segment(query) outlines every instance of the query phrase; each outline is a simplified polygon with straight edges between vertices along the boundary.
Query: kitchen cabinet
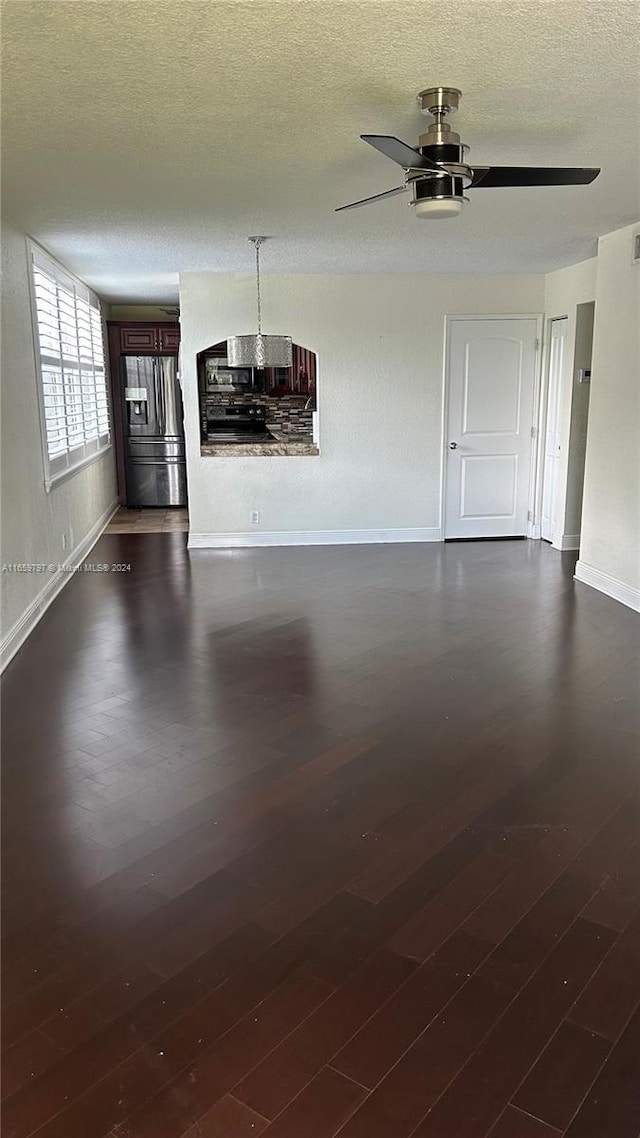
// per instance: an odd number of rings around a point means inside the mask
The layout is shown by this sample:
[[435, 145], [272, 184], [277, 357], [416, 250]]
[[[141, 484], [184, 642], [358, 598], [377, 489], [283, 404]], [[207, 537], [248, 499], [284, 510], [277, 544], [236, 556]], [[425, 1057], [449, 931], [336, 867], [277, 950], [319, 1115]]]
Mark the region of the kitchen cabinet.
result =
[[159, 351], [174, 354], [178, 352], [180, 341], [180, 332], [178, 324], [173, 327], [160, 325], [158, 329], [159, 335]]
[[214, 345], [207, 350], [207, 355], [220, 359], [224, 359], [226, 362], [227, 354], [227, 343], [225, 340]]
[[316, 380], [316, 358], [314, 352], [293, 344], [293, 363], [290, 368], [272, 367], [264, 369], [264, 389], [267, 393], [273, 391], [282, 394], [288, 391], [292, 394], [307, 396], [314, 393]]
[[124, 327], [120, 329], [120, 348], [122, 352], [127, 352], [156, 351], [156, 328], [146, 327], [137, 328], [133, 326], [131, 327]]
[[177, 354], [180, 341], [179, 325], [174, 323], [160, 324], [156, 325], [144, 322], [125, 324], [119, 323], [119, 345], [120, 353], [127, 354], [160, 353]]

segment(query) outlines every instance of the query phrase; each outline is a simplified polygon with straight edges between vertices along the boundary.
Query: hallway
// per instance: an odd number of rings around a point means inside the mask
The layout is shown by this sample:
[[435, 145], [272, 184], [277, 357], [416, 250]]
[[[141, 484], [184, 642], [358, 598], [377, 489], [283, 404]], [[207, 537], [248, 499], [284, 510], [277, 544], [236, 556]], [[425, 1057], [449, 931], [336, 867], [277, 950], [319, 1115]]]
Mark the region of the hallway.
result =
[[377, 1138], [638, 1138], [640, 1092], [640, 809], [638, 771], [638, 616], [572, 578], [575, 557], [536, 541], [187, 551], [182, 532], [119, 532], [116, 520], [86, 560], [120, 569], [75, 574], [3, 677], [4, 1138], [11, 1138]]

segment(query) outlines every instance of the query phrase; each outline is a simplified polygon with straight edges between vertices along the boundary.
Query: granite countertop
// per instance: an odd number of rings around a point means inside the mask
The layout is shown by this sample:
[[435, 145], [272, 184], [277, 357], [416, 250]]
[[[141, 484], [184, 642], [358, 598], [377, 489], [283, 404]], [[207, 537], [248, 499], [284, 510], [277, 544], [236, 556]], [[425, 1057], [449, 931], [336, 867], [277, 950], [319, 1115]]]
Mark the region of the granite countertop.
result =
[[235, 443], [217, 442], [201, 443], [201, 455], [207, 457], [286, 456], [315, 456], [320, 454], [319, 449], [309, 436], [298, 440], [294, 434], [270, 430], [271, 439], [258, 442]]

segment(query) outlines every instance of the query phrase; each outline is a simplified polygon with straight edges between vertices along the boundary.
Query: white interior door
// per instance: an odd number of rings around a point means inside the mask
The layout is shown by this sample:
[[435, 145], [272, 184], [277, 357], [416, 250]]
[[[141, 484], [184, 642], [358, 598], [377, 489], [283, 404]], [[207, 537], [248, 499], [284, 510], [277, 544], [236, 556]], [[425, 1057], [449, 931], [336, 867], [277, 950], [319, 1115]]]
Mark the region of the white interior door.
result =
[[560, 527], [556, 523], [556, 507], [560, 445], [559, 431], [560, 423], [560, 404], [561, 382], [564, 365], [568, 318], [552, 320], [550, 327], [549, 360], [542, 497], [541, 520], [541, 536], [544, 540], [553, 541], [553, 535]]
[[522, 536], [527, 534], [531, 473], [531, 460], [538, 322], [535, 317], [491, 318], [451, 319], [447, 361], [448, 407], [446, 449], [445, 538]]

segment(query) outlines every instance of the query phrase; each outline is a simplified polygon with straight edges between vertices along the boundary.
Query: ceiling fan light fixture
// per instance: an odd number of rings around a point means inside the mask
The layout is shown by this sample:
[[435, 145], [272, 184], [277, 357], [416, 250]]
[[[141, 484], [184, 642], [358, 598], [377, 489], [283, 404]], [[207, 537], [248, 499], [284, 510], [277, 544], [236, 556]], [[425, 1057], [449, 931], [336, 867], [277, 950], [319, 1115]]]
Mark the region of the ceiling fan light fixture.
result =
[[415, 202], [415, 213], [416, 217], [424, 219], [447, 219], [459, 216], [462, 211], [464, 199], [448, 198], [424, 198]]
[[256, 275], [258, 322], [258, 334], [227, 337], [227, 362], [229, 367], [291, 367], [293, 362], [292, 338], [288, 336], [263, 334], [261, 328], [260, 246], [266, 238], [260, 236], [255, 236], [247, 238], [255, 245], [256, 257]]

